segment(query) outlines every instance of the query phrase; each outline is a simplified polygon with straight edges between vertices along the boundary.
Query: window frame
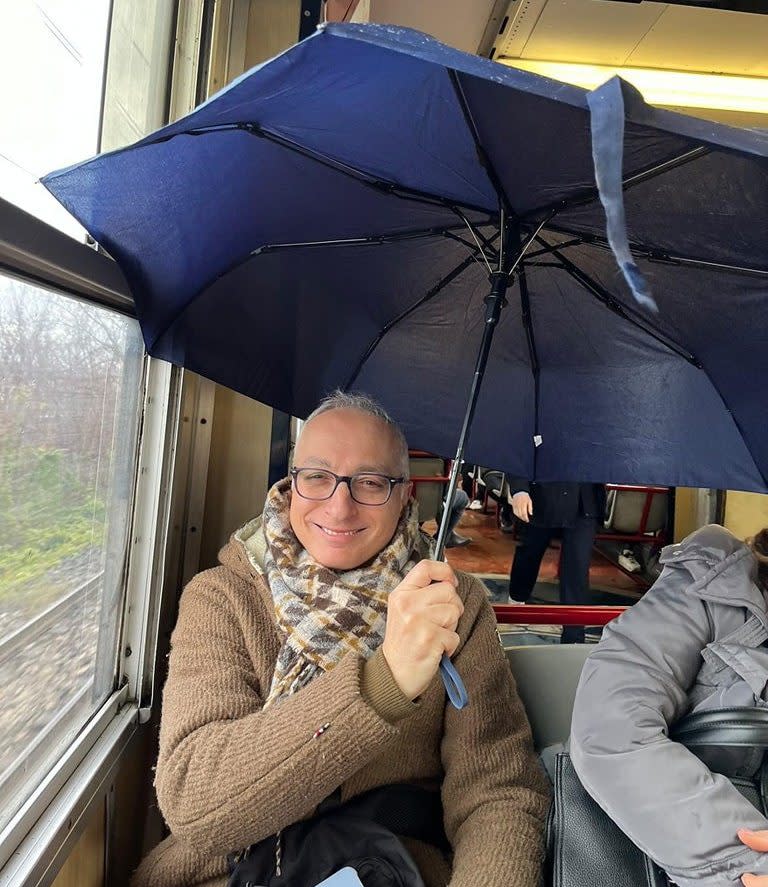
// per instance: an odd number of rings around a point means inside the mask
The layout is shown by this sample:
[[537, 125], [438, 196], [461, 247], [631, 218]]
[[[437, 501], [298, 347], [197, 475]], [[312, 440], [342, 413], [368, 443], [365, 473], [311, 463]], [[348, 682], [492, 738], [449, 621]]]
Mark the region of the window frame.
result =
[[[154, 660], [171, 497], [170, 491], [179, 418], [180, 371], [170, 365], [146, 356], [133, 497], [128, 542], [129, 565], [125, 583], [122, 618], [119, 635], [117, 687], [35, 789], [0, 834], [0, 887], [51, 884], [96, 804], [102, 803], [139, 724], [146, 720], [153, 695]], [[135, 318], [133, 299], [114, 260], [75, 240], [0, 197], [0, 271], [27, 283]]]
[[[148, 721], [155, 708], [155, 682], [164, 678], [164, 663], [157, 660], [161, 626], [165, 631], [181, 584], [196, 567], [201, 533], [194, 533], [202, 521], [215, 385], [207, 380], [146, 356], [135, 466], [134, 496], [127, 547], [128, 563], [118, 649], [117, 689], [94, 715], [16, 815], [0, 833], [0, 887], [44, 887], [52, 883], [89, 821], [106, 805], [108, 842], [110, 829], [110, 798], [119, 769], [143, 741], [140, 725]], [[0, 272], [59, 293], [135, 317], [135, 307], [127, 283], [115, 262], [92, 246], [77, 241], [0, 197]], [[188, 112], [205, 96], [209, 62], [214, 50], [214, 0], [190, 0], [189, 4], [175, 5], [174, 37], [169, 48], [167, 113], [171, 121]], [[110, 47], [108, 41], [102, 99], [103, 107]], [[107, 853], [105, 877], [109, 879], [109, 857]], [[225, 0], [226, 9], [238, 0]]]
[[124, 277], [115, 262], [92, 247], [82, 244], [20, 208], [0, 197], [0, 271], [23, 281], [109, 308], [132, 317], [136, 316], [133, 300]]

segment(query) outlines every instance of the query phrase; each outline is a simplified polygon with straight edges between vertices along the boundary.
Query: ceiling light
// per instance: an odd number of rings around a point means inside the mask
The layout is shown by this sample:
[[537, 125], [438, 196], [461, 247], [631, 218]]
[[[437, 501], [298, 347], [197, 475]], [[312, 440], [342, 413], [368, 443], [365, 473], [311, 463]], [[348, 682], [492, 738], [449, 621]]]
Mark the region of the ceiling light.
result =
[[632, 84], [640, 91], [647, 102], [654, 105], [728, 110], [768, 114], [768, 78], [707, 74], [659, 69], [620, 67], [517, 58], [513, 59], [496, 59], [501, 63], [592, 90], [616, 74]]

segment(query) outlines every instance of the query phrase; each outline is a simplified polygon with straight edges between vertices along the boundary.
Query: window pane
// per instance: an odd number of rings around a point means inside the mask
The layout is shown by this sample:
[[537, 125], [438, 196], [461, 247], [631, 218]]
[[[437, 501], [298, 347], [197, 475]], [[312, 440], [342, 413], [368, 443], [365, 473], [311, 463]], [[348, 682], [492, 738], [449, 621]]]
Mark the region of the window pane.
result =
[[0, 484], [0, 797], [0, 828], [8, 820], [45, 771], [114, 688], [128, 526], [133, 486], [143, 351], [138, 325], [133, 319], [0, 275]]
[[0, 92], [0, 117], [5, 123], [0, 129], [0, 195], [38, 217], [80, 239], [84, 236], [80, 227], [36, 180], [45, 173], [89, 157], [97, 152], [104, 72], [104, 61], [110, 0], [90, 0], [86, 3], [69, 0], [14, 0], [2, 3], [2, 26], [0, 30], [0, 80], [5, 86]]
[[167, 122], [167, 106], [175, 5], [171, 0], [114, 0], [113, 6], [101, 142], [102, 151], [111, 151], [136, 141]]

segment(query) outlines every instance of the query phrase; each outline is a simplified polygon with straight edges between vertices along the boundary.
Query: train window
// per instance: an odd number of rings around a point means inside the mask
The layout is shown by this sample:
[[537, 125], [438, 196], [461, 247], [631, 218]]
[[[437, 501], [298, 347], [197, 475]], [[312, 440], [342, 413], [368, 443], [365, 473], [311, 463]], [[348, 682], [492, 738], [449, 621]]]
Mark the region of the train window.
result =
[[133, 142], [167, 122], [171, 67], [174, 43], [174, 27], [177, 7], [182, 18], [193, 13], [184, 8], [195, 4], [180, 4], [165, 0], [113, 0], [100, 146], [100, 151], [111, 151]]
[[137, 321], [127, 316], [0, 274], [0, 490], [0, 794], [5, 799], [0, 812], [0, 831], [84, 724], [114, 690], [129, 526], [132, 503], [144, 356]]
[[110, 5], [109, 0], [97, 0], [87, 3], [72, 3], [61, 0], [17, 0], [3, 5], [0, 33], [0, 78], [6, 87], [0, 93], [0, 115], [7, 124], [0, 128], [0, 193], [3, 197], [82, 241], [85, 232], [56, 202], [36, 180], [47, 171], [69, 165], [98, 151], [105, 59]]
[[[99, 0], [79, 5], [60, 0], [20, 0], [4, 9], [0, 31], [0, 74], [12, 87], [0, 95], [0, 114], [14, 124], [0, 134], [0, 440], [0, 883], [36, 883], [48, 865], [55, 871], [86, 822], [110, 791], [111, 763], [120, 758], [152, 705], [154, 667], [179, 408], [180, 373], [146, 356], [125, 280], [110, 259], [85, 246], [85, 232], [36, 181], [45, 172], [133, 141], [167, 122], [168, 107], [192, 108], [198, 79], [196, 48], [201, 41], [202, 3], [180, 18], [187, 27], [176, 45], [177, 4], [172, 0]], [[184, 70], [176, 73], [173, 63], [177, 46], [185, 47]]]

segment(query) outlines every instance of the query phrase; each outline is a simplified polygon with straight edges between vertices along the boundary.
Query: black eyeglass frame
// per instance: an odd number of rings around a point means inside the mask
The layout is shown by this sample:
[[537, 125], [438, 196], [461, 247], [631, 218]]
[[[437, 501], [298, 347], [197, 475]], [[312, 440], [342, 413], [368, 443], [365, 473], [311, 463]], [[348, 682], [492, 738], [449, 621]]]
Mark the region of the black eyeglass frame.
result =
[[[333, 497], [340, 483], [346, 483], [351, 497], [355, 503], [370, 507], [380, 507], [387, 504], [390, 500], [394, 487], [406, 482], [406, 476], [394, 477], [374, 472], [359, 472], [350, 476], [340, 476], [327, 469], [308, 467], [294, 467], [290, 469], [289, 474], [293, 481], [293, 487], [299, 496], [310, 501], [325, 501]], [[316, 498], [302, 494], [298, 489], [297, 476], [300, 471], [321, 471], [335, 478], [335, 483], [330, 493], [326, 496]], [[351, 485], [354, 479], [361, 476], [381, 478], [389, 483], [389, 488], [386, 499], [382, 502], [378, 503], [362, 502], [356, 498]]]

